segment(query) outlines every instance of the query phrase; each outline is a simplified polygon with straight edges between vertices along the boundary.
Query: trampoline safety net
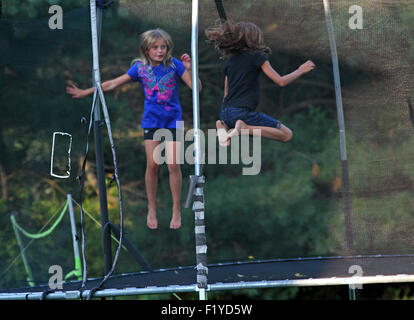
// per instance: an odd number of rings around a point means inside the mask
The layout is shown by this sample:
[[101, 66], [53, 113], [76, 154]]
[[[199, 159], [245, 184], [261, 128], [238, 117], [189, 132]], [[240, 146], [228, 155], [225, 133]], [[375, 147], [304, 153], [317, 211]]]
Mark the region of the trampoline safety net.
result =
[[[285, 144], [261, 138], [258, 164], [240, 157], [243, 146], [237, 137], [226, 150], [218, 145], [217, 136], [212, 133], [220, 114], [224, 90], [223, 58], [206, 39], [205, 30], [214, 25], [219, 17], [215, 1], [201, 0], [199, 4], [199, 76], [203, 87], [200, 93], [200, 125], [205, 137], [204, 187], [206, 232], [209, 264], [272, 259], [291, 260], [298, 258], [360, 256], [390, 256], [386, 274], [396, 274], [400, 256], [409, 256], [414, 253], [414, 147], [413, 71], [414, 65], [414, 1], [368, 1], [330, 0], [329, 4], [340, 82], [336, 84], [333, 71], [332, 45], [327, 26], [326, 1], [304, 0], [221, 1], [227, 17], [233, 21], [250, 21], [262, 28], [265, 44], [273, 50], [267, 59], [281, 76], [292, 72], [307, 60], [313, 61], [317, 68], [285, 87], [279, 87], [262, 74], [261, 81], [261, 100], [256, 110], [278, 119], [293, 131], [293, 139]], [[64, 91], [69, 81], [84, 89], [92, 86], [92, 55], [89, 7], [85, 7], [85, 1], [55, 1], [61, 9], [61, 27], [52, 18], [59, 11], [50, 11], [50, 1], [28, 1], [2, 0], [0, 23], [0, 240], [0, 287], [3, 293], [13, 288], [28, 286], [28, 265], [33, 284], [45, 285], [51, 277], [50, 267], [58, 264], [66, 275], [76, 267], [69, 214], [63, 214], [61, 222], [48, 236], [38, 239], [28, 237], [12, 223], [11, 214], [21, 228], [32, 234], [42, 233], [53, 225], [67, 200], [67, 194], [72, 194], [76, 233], [80, 235], [80, 191], [78, 178], [89, 142], [83, 198], [86, 258], [89, 278], [103, 277], [103, 262], [99, 196], [93, 133], [87, 136], [93, 96], [75, 100]], [[195, 266], [194, 216], [191, 210], [182, 208], [182, 226], [177, 230], [169, 229], [172, 204], [167, 164], [159, 167], [157, 197], [158, 230], [151, 230], [146, 226], [147, 204], [145, 185], [146, 161], [143, 130], [140, 125], [144, 107], [144, 95], [138, 82], [132, 82], [105, 94], [111, 120], [125, 209], [124, 224], [125, 234], [154, 270]], [[125, 74], [139, 53], [139, 35], [150, 29], [161, 28], [170, 34], [174, 44], [173, 56], [179, 59], [183, 53], [191, 54], [191, 2], [178, 0], [161, 0], [149, 1], [117, 0], [102, 11], [99, 60], [102, 82]], [[103, 152], [109, 218], [116, 225], [120, 223], [118, 193], [113, 178], [114, 170], [107, 131], [103, 125]], [[193, 128], [192, 92], [182, 81], [179, 90], [185, 133]], [[121, 251], [115, 274], [145, 271], [124, 246]], [[188, 176], [194, 173], [194, 164], [185, 160], [181, 167], [183, 181], [182, 196], [184, 200]], [[337, 268], [327, 266], [318, 270], [318, 278], [335, 277]], [[338, 115], [338, 92], [344, 117], [344, 129], [341, 133]], [[193, 142], [191, 136], [182, 143], [186, 154], [190, 153]], [[243, 170], [256, 165], [257, 174], [243, 174]], [[254, 153], [254, 139], [250, 136], [248, 151]], [[111, 245], [114, 253], [117, 245], [115, 236]]]

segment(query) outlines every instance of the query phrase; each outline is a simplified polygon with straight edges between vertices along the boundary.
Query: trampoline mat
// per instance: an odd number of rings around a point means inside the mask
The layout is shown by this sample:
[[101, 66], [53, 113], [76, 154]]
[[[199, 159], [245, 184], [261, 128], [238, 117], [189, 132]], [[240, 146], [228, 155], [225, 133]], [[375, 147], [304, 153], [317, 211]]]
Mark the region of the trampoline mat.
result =
[[[215, 264], [209, 265], [208, 272], [208, 285], [221, 283], [225, 284], [243, 282], [276, 281], [333, 278], [348, 278], [356, 275], [355, 270], [362, 270], [362, 276], [373, 276], [414, 275], [414, 255], [377, 255], [371, 256], [329, 257], [265, 260]], [[196, 284], [196, 273], [195, 266], [188, 266], [125, 274], [114, 275], [107, 279], [102, 288], [109, 289], [144, 288], [151, 287], [185, 286]], [[42, 292], [48, 289], [48, 284], [38, 286], [8, 289], [0, 289], [0, 293]], [[79, 290], [81, 286], [81, 281], [71, 281], [63, 284], [63, 291]], [[100, 282], [102, 278], [88, 279], [84, 289], [88, 290], [96, 287]]]

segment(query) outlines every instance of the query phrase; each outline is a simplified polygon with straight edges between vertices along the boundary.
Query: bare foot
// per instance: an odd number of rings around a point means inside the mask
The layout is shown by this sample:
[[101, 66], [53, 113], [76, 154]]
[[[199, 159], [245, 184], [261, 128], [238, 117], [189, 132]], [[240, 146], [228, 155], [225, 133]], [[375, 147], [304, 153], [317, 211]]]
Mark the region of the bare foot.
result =
[[245, 128], [246, 126], [246, 124], [241, 120], [237, 120], [235, 126], [232, 130], [230, 130], [227, 136], [228, 142], [233, 137], [240, 135], [241, 129]]
[[181, 214], [179, 210], [178, 212], [174, 213], [173, 212], [172, 218], [170, 224], [170, 228], [173, 229], [177, 229], [181, 227]]
[[230, 145], [230, 142], [228, 138], [227, 137], [227, 131], [224, 129], [219, 129], [217, 130], [219, 143], [222, 147], [226, 147]]
[[147, 226], [151, 229], [156, 229], [158, 228], [158, 224], [156, 216], [156, 214], [155, 210], [149, 210], [147, 216]]

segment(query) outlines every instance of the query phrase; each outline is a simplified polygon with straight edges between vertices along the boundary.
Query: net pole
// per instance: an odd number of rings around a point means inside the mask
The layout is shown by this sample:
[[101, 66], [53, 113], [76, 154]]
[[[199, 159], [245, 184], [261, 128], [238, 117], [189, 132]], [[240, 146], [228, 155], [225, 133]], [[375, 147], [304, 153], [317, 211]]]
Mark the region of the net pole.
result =
[[[104, 159], [103, 153], [102, 132], [103, 121], [101, 120], [99, 99], [96, 99], [94, 109], [94, 132], [95, 144], [96, 166], [98, 184], [101, 215], [102, 235], [102, 239], [104, 258], [104, 270], [105, 274], [109, 273], [112, 267], [112, 260], [111, 237], [110, 228], [106, 227], [109, 221], [107, 202], [107, 196], [105, 180]], [[93, 77], [95, 92], [99, 91], [98, 89], [101, 85], [101, 80], [99, 68], [99, 38], [101, 33], [102, 9], [96, 7], [96, 0], [90, 0], [91, 18], [92, 49], [93, 51]]]
[[193, 109], [193, 118], [194, 140], [195, 171], [195, 176], [200, 176], [202, 171], [201, 156], [200, 123], [199, 101], [198, 64], [198, 0], [192, 0], [192, 27], [191, 42], [192, 64], [192, 87]]
[[207, 264], [207, 245], [205, 232], [204, 211], [204, 199], [203, 188], [205, 180], [202, 174], [201, 150], [200, 129], [199, 95], [198, 54], [198, 30], [199, 4], [199, 0], [192, 0], [192, 23], [191, 44], [192, 66], [192, 80], [193, 114], [194, 146], [195, 168], [195, 185], [194, 194], [195, 200], [192, 208], [194, 212], [195, 220], [196, 270], [197, 268], [197, 288], [199, 292], [199, 300], [207, 300], [207, 275], [208, 271]]
[[355, 285], [351, 284], [348, 286], [349, 294], [349, 300], [357, 300], [357, 288], [355, 288]]
[[32, 287], [36, 285], [35, 284], [31, 268], [30, 268], [23, 244], [21, 239], [20, 234], [16, 226], [16, 222], [15, 217], [18, 214], [15, 210], [11, 215], [10, 217], [12, 221], [13, 229], [15, 233], [16, 239], [18, 243], [20, 250], [21, 257], [23, 262], [24, 266], [27, 276], [27, 280], [28, 284]]
[[73, 246], [75, 262], [75, 274], [77, 278], [78, 276], [78, 280], [81, 280], [82, 271], [81, 270], [81, 261], [78, 242], [78, 238], [76, 228], [75, 218], [72, 199], [72, 195], [71, 194], [67, 194], [67, 200], [68, 204], [70, 221], [71, 227]]
[[327, 30], [329, 39], [333, 69], [333, 73], [336, 101], [338, 120], [340, 144], [341, 165], [342, 187], [343, 206], [344, 210], [345, 228], [345, 232], [347, 248], [349, 252], [353, 251], [352, 213], [352, 209], [349, 188], [350, 190], [349, 174], [347, 157], [345, 128], [343, 108], [340, 77], [340, 76], [336, 43], [334, 33], [329, 0], [323, 0], [326, 22]]

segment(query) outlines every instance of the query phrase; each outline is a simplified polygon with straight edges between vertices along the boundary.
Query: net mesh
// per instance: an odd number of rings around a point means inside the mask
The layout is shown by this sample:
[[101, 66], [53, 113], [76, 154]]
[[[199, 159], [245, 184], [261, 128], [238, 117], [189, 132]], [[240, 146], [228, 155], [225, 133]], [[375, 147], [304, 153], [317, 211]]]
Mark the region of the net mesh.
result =
[[[228, 0], [223, 3], [228, 18], [234, 21], [251, 20], [263, 30], [266, 44], [273, 50], [268, 60], [279, 74], [287, 74], [309, 59], [317, 65], [317, 69], [286, 87], [279, 88], [264, 76], [261, 80], [261, 100], [258, 110], [279, 119], [293, 131], [294, 139], [286, 145], [262, 139], [260, 173], [252, 176], [241, 175], [241, 171], [247, 164], [230, 164], [230, 150], [227, 164], [205, 164], [206, 225], [209, 263], [238, 260], [342, 255], [413, 254], [413, 134], [412, 79], [414, 51], [412, 18], [414, 14], [414, 1], [358, 1], [363, 20], [355, 20], [354, 1], [329, 1], [338, 55], [345, 120], [347, 156], [349, 171], [353, 250], [348, 250], [345, 230], [338, 125], [331, 57], [323, 1], [254, 1]], [[71, 8], [64, 7], [63, 30], [51, 30], [48, 25], [47, 3], [38, 4], [40, 16], [30, 17], [23, 11], [19, 12], [10, 1], [4, 1], [0, 23], [0, 99], [2, 107], [0, 138], [1, 199], [2, 225], [0, 239], [8, 239], [0, 251], [0, 273], [8, 267], [19, 252], [9, 220], [10, 211], [19, 211], [20, 223], [28, 228], [42, 226], [52, 212], [42, 210], [47, 206], [55, 208], [65, 201], [68, 192], [79, 202], [78, 176], [86, 147], [87, 126], [80, 121], [83, 116], [89, 121], [92, 98], [72, 99], [64, 91], [68, 79], [84, 88], [92, 86], [92, 67], [89, 10], [74, 1]], [[141, 121], [144, 97], [140, 88], [135, 82], [105, 94], [111, 118], [126, 210], [125, 225], [126, 235], [154, 268], [194, 264], [194, 220], [190, 210], [182, 210], [182, 228], [177, 231], [168, 229], [172, 204], [167, 166], [160, 167], [157, 197], [159, 229], [151, 232], [146, 226], [145, 157]], [[117, 1], [104, 12], [100, 50], [101, 78], [107, 80], [123, 74], [138, 55], [140, 33], [158, 26], [170, 33], [174, 42], [174, 56], [178, 58], [184, 52], [190, 53], [191, 23], [191, 7], [187, 1], [125, 1]], [[201, 128], [207, 134], [219, 117], [223, 92], [223, 61], [206, 39], [203, 31], [219, 18], [214, 1], [202, 0], [200, 4], [199, 29], [199, 68], [203, 89], [200, 95]], [[57, 131], [70, 133], [73, 137], [70, 179], [57, 179], [49, 176], [52, 134]], [[62, 242], [50, 240], [32, 251], [46, 250], [52, 256], [39, 259], [35, 253], [27, 256], [43, 263], [36, 272], [40, 279], [48, 279], [47, 269], [64, 255], [68, 259], [74, 254], [67, 224], [55, 236], [66, 240]], [[99, 225], [85, 217], [87, 233], [87, 259], [90, 276], [102, 276], [102, 251]], [[91, 135], [84, 206], [99, 221], [99, 208], [93, 140]], [[109, 183], [114, 170], [107, 135], [104, 130], [104, 153], [110, 220], [119, 224], [119, 206], [115, 184]], [[192, 129], [192, 92], [182, 84], [180, 94], [185, 130]], [[22, 264], [8, 270], [1, 284], [2, 288], [21, 286], [26, 277]], [[123, 250], [115, 272], [132, 272], [142, 268]], [[56, 165], [64, 172], [67, 161], [67, 141], [59, 141]], [[192, 165], [185, 162], [182, 166], [184, 199], [187, 176], [195, 171]], [[362, 29], [353, 29], [351, 24], [362, 21]], [[75, 215], [79, 231], [79, 209]]]

